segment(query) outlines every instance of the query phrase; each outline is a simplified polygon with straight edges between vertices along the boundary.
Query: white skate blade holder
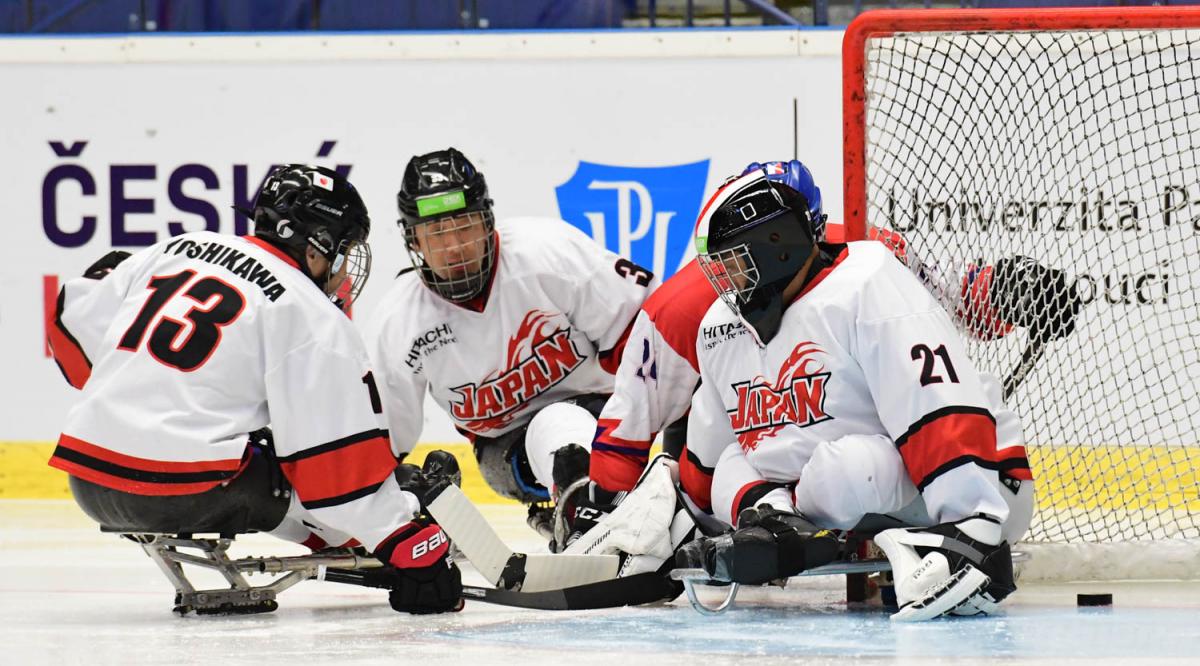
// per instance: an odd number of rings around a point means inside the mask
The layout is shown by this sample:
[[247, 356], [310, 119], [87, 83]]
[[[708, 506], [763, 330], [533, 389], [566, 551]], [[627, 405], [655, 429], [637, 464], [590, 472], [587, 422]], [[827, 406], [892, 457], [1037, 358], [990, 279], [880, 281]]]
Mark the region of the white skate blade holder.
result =
[[[982, 592], [991, 581], [988, 576], [970, 564], [950, 575], [944, 554], [933, 552], [920, 559], [911, 545], [942, 547], [946, 541], [938, 535], [913, 533], [903, 529], [881, 531], [875, 538], [875, 544], [882, 549], [893, 564], [895, 573], [905, 572], [896, 581], [898, 600], [903, 597], [902, 586], [907, 584], [920, 585], [925, 578], [932, 584], [922, 589], [912, 591], [919, 597], [903, 603], [899, 611], [890, 617], [894, 622], [914, 622], [930, 620], [951, 613]], [[932, 580], [938, 573], [942, 574], [941, 580]]]

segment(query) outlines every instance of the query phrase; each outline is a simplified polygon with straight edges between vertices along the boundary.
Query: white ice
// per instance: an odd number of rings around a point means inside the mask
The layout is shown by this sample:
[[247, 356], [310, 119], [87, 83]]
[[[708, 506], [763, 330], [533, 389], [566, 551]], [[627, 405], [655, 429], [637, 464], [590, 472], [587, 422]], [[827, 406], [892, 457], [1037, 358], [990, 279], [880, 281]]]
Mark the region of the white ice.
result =
[[[201, 664], [366, 663], [543, 664], [547, 666], [663, 664], [698, 666], [755, 661], [802, 663], [861, 661], [979, 662], [996, 659], [1013, 662], [1107, 661], [1111, 663], [1179, 661], [1200, 663], [1200, 583], [1024, 585], [998, 617], [943, 620], [914, 625], [893, 624], [877, 606], [847, 607], [842, 578], [794, 579], [787, 589], [755, 589], [743, 591], [734, 610], [719, 616], [700, 616], [682, 599], [663, 606], [576, 612], [526, 611], [470, 602], [462, 613], [420, 617], [393, 613], [381, 591], [308, 581], [280, 594], [280, 609], [268, 615], [180, 618], [171, 613], [173, 589], [151, 561], [133, 544], [100, 532], [70, 501], [0, 501], [0, 664]], [[540, 541], [523, 524], [523, 508], [491, 505], [485, 509], [504, 537], [520, 549], [537, 550]], [[278, 555], [304, 552], [259, 535], [238, 538], [237, 555]], [[1077, 592], [1112, 592], [1115, 606], [1101, 610], [1076, 608]]]

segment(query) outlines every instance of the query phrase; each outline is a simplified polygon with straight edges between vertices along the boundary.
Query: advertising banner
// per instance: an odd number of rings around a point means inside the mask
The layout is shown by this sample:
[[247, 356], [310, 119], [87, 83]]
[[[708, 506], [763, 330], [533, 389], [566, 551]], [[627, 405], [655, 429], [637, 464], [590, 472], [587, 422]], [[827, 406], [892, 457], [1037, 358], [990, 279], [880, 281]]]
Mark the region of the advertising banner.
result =
[[[600, 37], [584, 33], [412, 36], [165, 37], [132, 39], [0, 39], [0, 124], [0, 190], [4, 197], [8, 255], [0, 267], [0, 360], [8, 398], [0, 402], [0, 441], [52, 441], [75, 396], [47, 354], [44, 323], [61, 283], [113, 248], [132, 251], [194, 229], [245, 235], [250, 223], [233, 208], [248, 205], [273, 163], [318, 163], [346, 173], [362, 192], [372, 215], [375, 267], [353, 317], [364, 322], [392, 279], [408, 263], [396, 221], [395, 195], [404, 166], [411, 156], [452, 146], [464, 151], [487, 177], [498, 216], [556, 216], [665, 278], [690, 258], [689, 235], [704, 197], [748, 162], [798, 157], [812, 167], [834, 222], [841, 213], [840, 33], [835, 31], [745, 30], [741, 31], [667, 31]], [[440, 413], [427, 408], [424, 441], [460, 440]]]

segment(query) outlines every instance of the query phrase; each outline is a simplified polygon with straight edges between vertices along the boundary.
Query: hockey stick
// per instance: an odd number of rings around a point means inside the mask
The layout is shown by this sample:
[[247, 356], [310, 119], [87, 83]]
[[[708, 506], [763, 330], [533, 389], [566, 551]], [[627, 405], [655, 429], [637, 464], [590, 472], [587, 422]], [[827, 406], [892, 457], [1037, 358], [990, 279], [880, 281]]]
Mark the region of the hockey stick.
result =
[[[1024, 283], [1017, 286], [1017, 307], [1024, 317], [1018, 314], [1010, 318], [1029, 329], [1029, 337], [1020, 360], [1003, 382], [1003, 399], [1007, 401], [1024, 380], [1045, 351], [1047, 345], [1051, 340], [1067, 338], [1075, 329], [1077, 320], [1084, 305], [1077, 288], [1062, 270], [1045, 268], [1031, 258], [1017, 256], [1007, 271], [997, 268], [998, 273], [1006, 273], [1009, 278]], [[1043, 297], [1039, 300], [1032, 300], [1030, 296], [1034, 292]], [[1003, 259], [996, 263], [998, 267], [1007, 260]]]
[[1003, 382], [1003, 398], [1006, 402], [1024, 380], [1045, 351], [1047, 342], [1051, 339], [1050, 333], [1044, 331], [1032, 331], [1024, 349], [1020, 361], [1012, 370]]
[[[624, 578], [617, 578], [566, 588], [527, 592], [468, 585], [463, 586], [463, 597], [486, 603], [514, 607], [544, 610], [583, 610], [638, 605], [675, 599], [682, 591], [681, 585], [656, 572], [648, 572]], [[326, 581], [372, 588], [391, 589], [391, 576], [383, 570], [341, 569], [329, 568], [319, 573], [317, 578]]]
[[521, 592], [473, 586], [464, 586], [464, 597], [487, 603], [516, 607], [545, 610], [584, 610], [638, 605], [674, 600], [682, 591], [682, 586], [657, 572], [647, 572], [626, 577], [610, 579], [567, 588], [534, 592]]
[[615, 555], [526, 554], [513, 551], [498, 535], [480, 512], [457, 486], [447, 483], [440, 488], [434, 488], [429, 494], [434, 498], [427, 501], [427, 509], [461, 552], [487, 580], [502, 589], [527, 593], [566, 589], [616, 578], [620, 564], [619, 558]]

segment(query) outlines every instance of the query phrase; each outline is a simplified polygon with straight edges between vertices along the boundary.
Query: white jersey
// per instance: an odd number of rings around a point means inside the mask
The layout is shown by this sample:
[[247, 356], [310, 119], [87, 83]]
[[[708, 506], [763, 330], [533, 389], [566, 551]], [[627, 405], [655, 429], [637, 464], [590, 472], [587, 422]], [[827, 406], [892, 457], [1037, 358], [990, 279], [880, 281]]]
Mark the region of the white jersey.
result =
[[[592, 446], [590, 477], [607, 490], [631, 490], [645, 467], [653, 438], [668, 425], [688, 413], [695, 389], [700, 379], [696, 348], [701, 319], [717, 299], [717, 294], [694, 259], [647, 298], [633, 326], [616, 378], [615, 390], [599, 418], [599, 428]], [[686, 448], [679, 462], [681, 483], [698, 507], [710, 509], [710, 487], [713, 468], [702, 463]], [[872, 237], [884, 243], [900, 260], [908, 260], [903, 237], [871, 227]]]
[[58, 316], [51, 329], [52, 348], [66, 378], [83, 392], [67, 418], [51, 465], [99, 485], [141, 495], [199, 494], [235, 477], [247, 460], [248, 433], [270, 425], [281, 466], [301, 503], [317, 519], [372, 548], [409, 520], [419, 507], [415, 497], [400, 490], [392, 475], [396, 464], [374, 405], [367, 353], [357, 329], [287, 255], [262, 240], [199, 232], [176, 237], [132, 255], [102, 280], [81, 278], [68, 281], [60, 294]]
[[931, 515], [937, 515], [940, 499], [956, 492], [952, 484], [941, 484], [931, 498], [928, 488], [952, 470], [973, 465], [1014, 480], [1031, 479], [1019, 421], [993, 395], [968, 359], [951, 318], [916, 277], [882, 245], [871, 241], [824, 247], [839, 253], [785, 310], [778, 334], [761, 348], [723, 301], [714, 302], [702, 322], [697, 348], [702, 379], [689, 421], [688, 446], [705, 466], [715, 466], [725, 448], [735, 443], [768, 482], [795, 483], [818, 445], [850, 435], [884, 435], [894, 442], [914, 485], [924, 493]]
[[371, 328], [373, 358], [385, 399], [385, 408], [394, 451], [398, 456], [411, 451], [423, 427], [422, 400], [427, 390], [460, 430], [470, 436], [493, 437], [522, 426], [542, 407], [582, 394], [612, 392], [614, 371], [631, 321], [650, 290], [653, 276], [630, 262], [596, 245], [592, 239], [560, 220], [527, 218], [498, 221], [498, 260], [486, 294], [469, 304], [451, 304], [426, 287], [415, 270], [402, 274], [387, 295]]
[[[696, 339], [700, 322], [717, 295], [694, 259], [651, 294], [636, 317], [618, 369], [613, 393], [599, 417], [597, 433], [592, 445], [590, 477], [604, 488], [613, 491], [633, 489], [647, 463], [652, 441], [668, 425], [684, 416], [690, 408], [693, 393], [699, 380], [699, 370], [696, 355]], [[684, 456], [680, 469], [682, 480], [691, 487], [690, 479], [697, 471]], [[707, 478], [697, 487], [704, 488], [710, 482]]]

